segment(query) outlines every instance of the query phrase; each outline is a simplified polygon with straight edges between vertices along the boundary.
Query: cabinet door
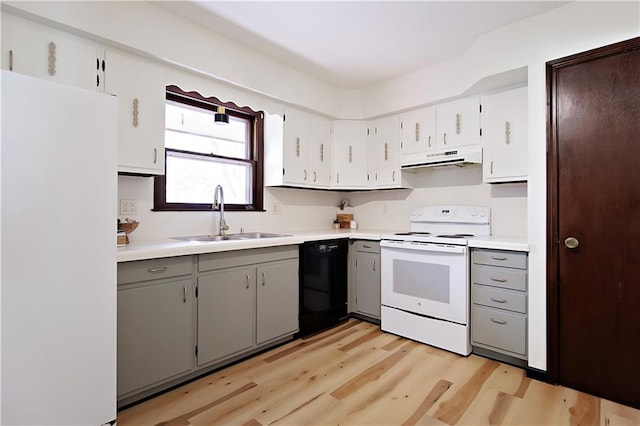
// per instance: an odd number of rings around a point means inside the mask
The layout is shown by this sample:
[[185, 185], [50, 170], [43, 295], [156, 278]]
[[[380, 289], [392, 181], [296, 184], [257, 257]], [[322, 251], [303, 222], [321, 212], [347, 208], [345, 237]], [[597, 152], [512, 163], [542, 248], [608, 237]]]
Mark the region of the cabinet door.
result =
[[311, 118], [311, 149], [310, 158], [312, 174], [311, 179], [311, 185], [321, 187], [328, 187], [331, 183], [331, 128], [329, 119], [313, 116]]
[[102, 47], [88, 40], [22, 19], [9, 14], [2, 13], [2, 68], [8, 70], [77, 87], [93, 90], [103, 90], [104, 72], [104, 63], [102, 55]]
[[120, 172], [151, 174], [164, 174], [164, 155], [166, 88], [160, 65], [144, 58], [115, 49], [109, 49], [106, 53], [108, 65], [108, 71], [106, 75], [106, 91], [117, 96], [119, 105], [119, 117], [118, 168]]
[[192, 341], [192, 299], [193, 289], [191, 278], [173, 281], [151, 282], [147, 285], [136, 287], [119, 287], [117, 294], [117, 392], [119, 397], [132, 392], [164, 381], [188, 372], [192, 369], [194, 345]]
[[309, 163], [311, 148], [311, 143], [309, 134], [310, 118], [308, 114], [299, 110], [289, 108], [286, 112], [284, 124], [284, 183], [309, 185], [312, 180]]
[[490, 182], [526, 181], [528, 173], [528, 121], [527, 86], [487, 96], [483, 100], [483, 131], [484, 153], [483, 170], [484, 182]]
[[197, 365], [201, 366], [224, 358], [249, 348], [253, 345], [253, 334], [255, 319], [254, 313], [255, 307], [255, 268], [244, 268], [228, 271], [215, 272], [201, 276], [198, 279], [198, 330], [197, 334], [198, 348]]
[[437, 107], [436, 118], [437, 140], [438, 148], [443, 149], [476, 144], [480, 143], [480, 104], [478, 98], [468, 98], [440, 105]]
[[381, 304], [380, 293], [380, 255], [375, 253], [361, 252], [359, 250], [356, 254], [356, 311], [376, 318], [380, 318], [380, 308]]
[[278, 337], [298, 332], [299, 289], [298, 270], [298, 259], [287, 260], [259, 266], [257, 270], [257, 343], [260, 344]]
[[352, 120], [333, 121], [332, 146], [333, 169], [332, 178], [334, 179], [333, 186], [338, 187], [367, 187], [368, 162], [367, 157], [367, 123], [362, 121]]
[[377, 188], [380, 187], [390, 187], [399, 186], [401, 179], [400, 175], [399, 152], [399, 126], [397, 117], [390, 117], [376, 121], [374, 127], [369, 129], [370, 143], [368, 144], [370, 164], [369, 177], [370, 186]]
[[401, 119], [400, 142], [401, 140], [401, 153], [403, 158], [412, 154], [423, 153], [434, 150], [436, 146], [436, 107], [429, 107], [406, 114]]

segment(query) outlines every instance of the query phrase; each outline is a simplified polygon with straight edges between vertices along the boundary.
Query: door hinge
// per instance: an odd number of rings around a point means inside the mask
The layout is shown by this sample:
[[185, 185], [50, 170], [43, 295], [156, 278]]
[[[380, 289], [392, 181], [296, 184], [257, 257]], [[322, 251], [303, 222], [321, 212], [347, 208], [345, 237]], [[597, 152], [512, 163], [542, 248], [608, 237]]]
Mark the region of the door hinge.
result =
[[479, 108], [479, 112], [482, 113], [482, 106], [480, 103]]
[[481, 137], [482, 135], [482, 129], [481, 127], [479, 131], [480, 135]]
[[195, 355], [197, 358], [198, 354], [198, 347], [196, 344], [195, 349]]

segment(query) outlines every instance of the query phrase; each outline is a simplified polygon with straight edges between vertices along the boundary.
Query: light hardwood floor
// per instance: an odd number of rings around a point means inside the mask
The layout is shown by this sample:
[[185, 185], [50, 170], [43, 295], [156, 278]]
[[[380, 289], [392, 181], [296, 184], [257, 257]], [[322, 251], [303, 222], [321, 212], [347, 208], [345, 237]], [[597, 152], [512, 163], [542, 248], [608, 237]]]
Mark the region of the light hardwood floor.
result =
[[119, 426], [136, 425], [304, 425], [415, 425], [486, 425], [640, 425], [640, 411], [570, 389], [529, 379], [521, 369], [473, 355], [464, 357], [382, 332], [378, 326], [352, 319], [330, 330], [301, 340], [297, 340], [212, 374], [119, 413], [117, 420]]

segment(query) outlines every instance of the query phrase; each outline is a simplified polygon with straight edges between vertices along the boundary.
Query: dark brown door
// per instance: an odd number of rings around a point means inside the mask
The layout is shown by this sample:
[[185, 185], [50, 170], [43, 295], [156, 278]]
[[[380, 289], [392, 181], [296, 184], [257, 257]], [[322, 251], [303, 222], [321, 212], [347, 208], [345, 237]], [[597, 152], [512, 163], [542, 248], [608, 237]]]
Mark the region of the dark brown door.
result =
[[549, 163], [549, 333], [549, 373], [558, 383], [631, 406], [640, 407], [640, 38], [625, 42], [548, 63], [550, 136]]

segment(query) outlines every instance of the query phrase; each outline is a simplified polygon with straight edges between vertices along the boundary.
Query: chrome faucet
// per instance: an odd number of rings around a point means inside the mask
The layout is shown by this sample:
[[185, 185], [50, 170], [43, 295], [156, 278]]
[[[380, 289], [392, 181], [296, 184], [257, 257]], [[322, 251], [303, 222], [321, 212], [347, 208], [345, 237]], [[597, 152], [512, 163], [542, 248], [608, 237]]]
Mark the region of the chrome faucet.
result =
[[220, 212], [219, 233], [218, 235], [223, 236], [225, 235], [225, 231], [229, 229], [229, 227], [226, 223], [224, 219], [224, 194], [223, 189], [221, 185], [217, 185], [215, 189], [214, 196], [213, 210], [215, 211], [217, 208]]

